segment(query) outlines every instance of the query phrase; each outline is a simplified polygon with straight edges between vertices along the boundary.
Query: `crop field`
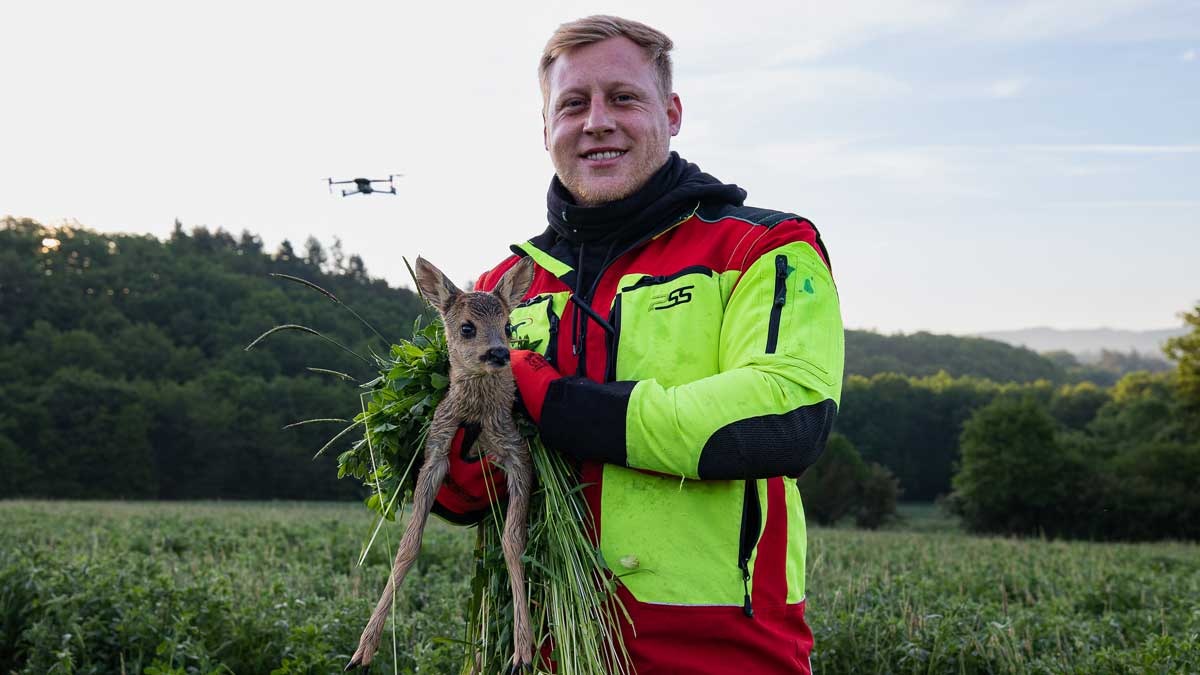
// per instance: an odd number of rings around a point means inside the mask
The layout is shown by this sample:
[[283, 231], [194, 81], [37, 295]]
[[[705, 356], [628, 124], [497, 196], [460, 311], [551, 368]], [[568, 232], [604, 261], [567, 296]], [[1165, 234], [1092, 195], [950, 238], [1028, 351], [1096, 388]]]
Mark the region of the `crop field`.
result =
[[[382, 587], [399, 527], [386, 527], [362, 569], [355, 564], [374, 522], [364, 508], [356, 504], [40, 502], [0, 501], [0, 673], [202, 673], [275, 674], [339, 672], [356, 645], [359, 632]], [[1131, 672], [1200, 672], [1200, 547], [1190, 544], [1096, 544], [972, 537], [960, 533], [929, 510], [910, 510], [907, 523], [885, 532], [814, 528], [810, 533], [808, 618], [817, 637], [813, 665], [820, 673]], [[427, 532], [423, 553], [398, 595], [394, 644], [389, 627], [375, 672], [455, 673], [464, 659], [463, 610], [468, 599], [474, 532], [434, 521]]]

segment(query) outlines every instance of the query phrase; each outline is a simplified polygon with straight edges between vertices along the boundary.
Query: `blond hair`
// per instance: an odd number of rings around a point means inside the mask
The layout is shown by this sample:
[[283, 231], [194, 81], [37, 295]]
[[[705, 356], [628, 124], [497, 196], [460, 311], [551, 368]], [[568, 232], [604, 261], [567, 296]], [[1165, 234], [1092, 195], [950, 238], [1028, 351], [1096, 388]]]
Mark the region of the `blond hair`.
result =
[[615, 37], [624, 37], [632, 41], [643, 49], [655, 68], [660, 92], [665, 100], [672, 92], [672, 65], [669, 53], [673, 46], [671, 39], [660, 31], [639, 22], [610, 15], [593, 15], [560, 25], [547, 42], [541, 57], [538, 70], [540, 84], [544, 99], [548, 104], [549, 86], [549, 69], [559, 56], [572, 49]]

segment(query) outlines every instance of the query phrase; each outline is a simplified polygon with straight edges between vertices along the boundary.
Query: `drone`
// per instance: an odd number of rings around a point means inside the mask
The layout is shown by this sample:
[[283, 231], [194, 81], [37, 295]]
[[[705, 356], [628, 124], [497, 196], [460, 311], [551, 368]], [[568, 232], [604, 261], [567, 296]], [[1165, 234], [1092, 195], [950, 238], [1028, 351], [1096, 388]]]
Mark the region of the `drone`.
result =
[[[350, 180], [340, 181], [333, 181], [331, 177], [326, 179], [331, 193], [332, 193], [332, 185], [339, 184], [354, 184], [357, 188], [353, 190], [341, 190], [343, 197], [358, 194], [370, 194], [374, 193], [389, 194], [395, 195], [397, 193], [393, 183], [394, 178], [403, 176], [403, 174], [390, 174], [387, 179], [378, 179], [356, 178]], [[387, 183], [390, 189], [377, 188], [372, 185], [372, 183]]]

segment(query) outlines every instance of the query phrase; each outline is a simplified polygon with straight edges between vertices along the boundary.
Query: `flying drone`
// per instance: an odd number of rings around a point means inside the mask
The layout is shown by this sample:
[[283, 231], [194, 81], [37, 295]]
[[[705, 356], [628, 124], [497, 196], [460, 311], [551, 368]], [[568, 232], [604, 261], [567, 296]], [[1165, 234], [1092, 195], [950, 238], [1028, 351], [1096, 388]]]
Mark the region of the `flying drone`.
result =
[[[389, 194], [395, 195], [397, 193], [393, 183], [394, 178], [403, 176], [403, 174], [390, 174], [387, 179], [378, 179], [356, 178], [350, 180], [340, 181], [333, 181], [332, 178], [327, 178], [327, 183], [332, 194], [332, 185], [339, 184], [353, 184], [357, 187], [352, 190], [341, 189], [342, 195], [344, 197], [356, 194], [370, 194], [374, 193]], [[386, 183], [390, 186], [388, 189], [374, 187], [371, 183]]]

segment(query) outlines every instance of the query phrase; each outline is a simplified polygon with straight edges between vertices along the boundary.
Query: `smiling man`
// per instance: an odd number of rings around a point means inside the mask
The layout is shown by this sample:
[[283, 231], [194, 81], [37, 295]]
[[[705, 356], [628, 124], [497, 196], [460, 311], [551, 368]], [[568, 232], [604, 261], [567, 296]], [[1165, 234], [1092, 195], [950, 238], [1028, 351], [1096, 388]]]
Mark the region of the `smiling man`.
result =
[[[806, 532], [796, 477], [819, 457], [835, 418], [842, 385], [843, 336], [838, 299], [824, 246], [814, 226], [796, 214], [745, 206], [746, 191], [716, 179], [670, 150], [670, 139], [680, 132], [684, 107], [672, 87], [669, 37], [651, 27], [617, 17], [593, 16], [560, 26], [548, 42], [540, 62], [545, 144], [556, 170], [547, 197], [548, 227], [479, 279], [476, 288], [489, 290], [518, 259], [529, 256], [537, 265], [533, 287], [510, 318], [516, 335], [537, 341], [537, 352], [514, 352], [512, 361], [521, 397], [547, 446], [578, 461], [604, 560], [626, 565], [618, 591], [633, 623], [621, 626], [638, 674], [810, 672], [811, 632], [804, 621]], [[456, 522], [470, 522], [486, 512], [484, 472], [495, 470], [456, 451], [437, 511]]]

